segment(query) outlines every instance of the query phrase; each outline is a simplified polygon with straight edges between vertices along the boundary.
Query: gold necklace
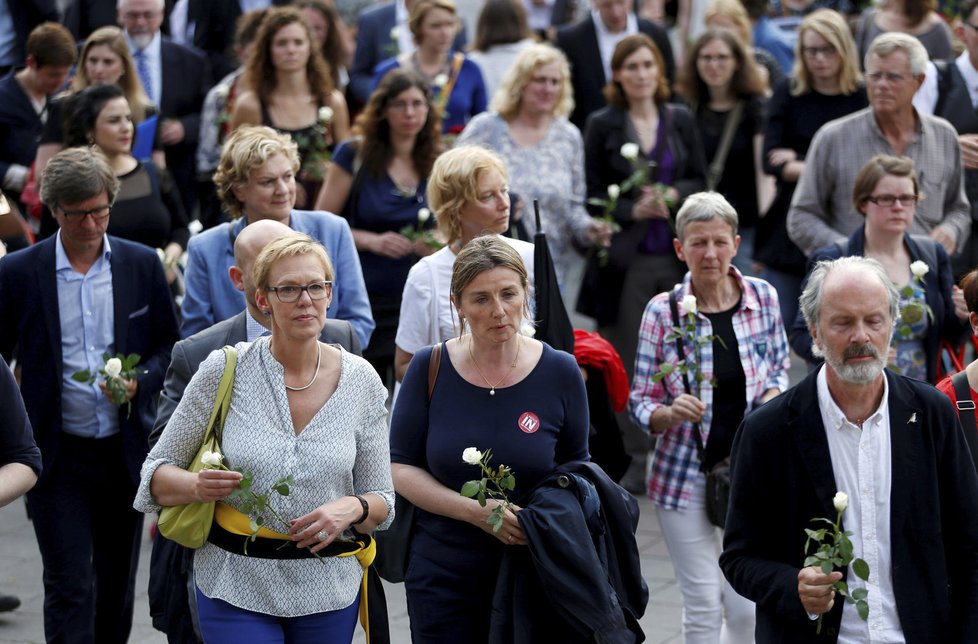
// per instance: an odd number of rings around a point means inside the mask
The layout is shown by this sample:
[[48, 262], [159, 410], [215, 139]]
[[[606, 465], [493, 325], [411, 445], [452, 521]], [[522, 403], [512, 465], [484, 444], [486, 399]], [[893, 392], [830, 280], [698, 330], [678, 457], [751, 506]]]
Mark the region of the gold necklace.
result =
[[502, 379], [498, 380], [495, 384], [491, 383], [482, 371], [475, 358], [472, 349], [472, 345], [474, 340], [471, 336], [468, 345], [470, 357], [479, 374], [490, 388], [489, 396], [494, 396], [496, 387], [504, 382], [511, 374], [517, 365], [521, 347], [521, 336], [517, 332], [517, 351], [514, 359], [510, 366], [509, 370]]
[[[314, 384], [320, 372], [322, 352], [321, 353], [321, 347], [318, 353], [316, 370], [311, 380], [305, 386], [299, 387], [293, 387], [285, 384], [286, 390], [298, 392], [306, 390]], [[284, 368], [283, 370], [283, 384], [284, 382]]]

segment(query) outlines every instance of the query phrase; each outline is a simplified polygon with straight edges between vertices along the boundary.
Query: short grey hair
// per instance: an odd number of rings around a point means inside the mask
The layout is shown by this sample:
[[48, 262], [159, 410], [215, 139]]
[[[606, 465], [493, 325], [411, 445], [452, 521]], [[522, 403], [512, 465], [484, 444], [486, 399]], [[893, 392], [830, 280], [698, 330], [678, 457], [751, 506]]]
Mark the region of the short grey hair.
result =
[[720, 193], [710, 191], [691, 194], [685, 201], [676, 216], [676, 236], [682, 243], [684, 236], [685, 228], [692, 222], [704, 222], [719, 219], [728, 224], [732, 230], [732, 235], [736, 236], [738, 228], [738, 216], [736, 210]]
[[889, 299], [889, 312], [891, 320], [896, 320], [899, 310], [899, 294], [897, 290], [882, 264], [874, 259], [858, 256], [848, 256], [833, 260], [825, 260], [819, 261], [809, 275], [807, 283], [799, 299], [799, 306], [808, 328], [818, 328], [824, 283], [831, 272], [838, 270], [868, 272], [877, 277], [882, 285], [886, 288]]
[[879, 35], [871, 42], [864, 59], [864, 68], [869, 72], [869, 61], [874, 54], [880, 57], [885, 57], [898, 50], [902, 51], [908, 56], [911, 73], [916, 77], [924, 74], [928, 60], [928, 54], [926, 49], [916, 37], [900, 32], [887, 32]]
[[53, 210], [66, 204], [74, 204], [94, 197], [104, 192], [108, 195], [109, 205], [114, 204], [120, 188], [120, 183], [105, 157], [101, 154], [87, 147], [76, 147], [63, 150], [50, 159], [42, 174], [40, 198], [43, 203]]

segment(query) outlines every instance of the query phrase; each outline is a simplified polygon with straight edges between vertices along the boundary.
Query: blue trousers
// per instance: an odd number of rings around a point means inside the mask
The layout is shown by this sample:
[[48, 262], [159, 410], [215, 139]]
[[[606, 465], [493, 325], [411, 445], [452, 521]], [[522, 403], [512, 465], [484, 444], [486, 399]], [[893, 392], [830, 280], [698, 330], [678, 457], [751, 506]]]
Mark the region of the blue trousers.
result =
[[243, 642], [258, 644], [310, 644], [352, 642], [359, 606], [359, 596], [350, 606], [338, 610], [297, 617], [280, 617], [251, 611], [234, 606], [220, 599], [209, 598], [196, 588], [200, 630], [205, 644], [239, 644]]

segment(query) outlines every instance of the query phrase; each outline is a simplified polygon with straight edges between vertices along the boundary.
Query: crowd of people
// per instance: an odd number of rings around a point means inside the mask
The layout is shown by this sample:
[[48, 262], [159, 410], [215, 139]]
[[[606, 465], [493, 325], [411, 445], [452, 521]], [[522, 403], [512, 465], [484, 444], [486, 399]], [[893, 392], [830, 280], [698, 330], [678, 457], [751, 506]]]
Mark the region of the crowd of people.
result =
[[[149, 595], [154, 625], [172, 642], [351, 641], [358, 618], [382, 642], [387, 628], [376, 593], [375, 532], [396, 531], [414, 642], [507, 642], [516, 639], [639, 641], [648, 591], [637, 565], [635, 493], [651, 498], [682, 594], [685, 642], [978, 641], [978, 434], [971, 400], [978, 400], [978, 361], [961, 365], [978, 317], [978, 0], [962, 0], [951, 18], [931, 0], [889, 0], [864, 10], [842, 1], [693, 0], [664, 1], [592, 0], [587, 7], [563, 0], [398, 0], [373, 6], [351, 0], [73, 0], [61, 16], [54, 0], [0, 1], [0, 506], [24, 494], [43, 563], [45, 639], [52, 642], [127, 642], [130, 633], [144, 515], [194, 503], [214, 506], [209, 538], [197, 549], [154, 535]], [[811, 559], [817, 518], [847, 529], [856, 558]], [[555, 318], [594, 329], [603, 367], [552, 326]], [[624, 466], [612, 477], [593, 441], [602, 432], [620, 442]], [[197, 461], [225, 390], [232, 400], [218, 423], [219, 453]], [[792, 356], [808, 367], [809, 376], [789, 389]], [[0, 593], [0, 611], [19, 604]]]

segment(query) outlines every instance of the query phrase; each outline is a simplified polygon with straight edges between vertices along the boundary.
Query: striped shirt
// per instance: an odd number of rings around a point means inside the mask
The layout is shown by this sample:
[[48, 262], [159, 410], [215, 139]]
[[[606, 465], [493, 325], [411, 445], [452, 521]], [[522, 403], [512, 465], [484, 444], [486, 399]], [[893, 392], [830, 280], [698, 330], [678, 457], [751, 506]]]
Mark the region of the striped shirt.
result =
[[[773, 388], [783, 392], [788, 386], [789, 349], [775, 289], [763, 280], [743, 276], [731, 265], [730, 272], [738, 281], [742, 295], [740, 308], [733, 313], [733, 327], [746, 382], [746, 411], [752, 410], [763, 393]], [[652, 414], [660, 407], [669, 405], [684, 392], [682, 377], [678, 370], [655, 383], [651, 378], [665, 364], [677, 364], [680, 359], [674, 341], [664, 339], [673, 328], [668, 291], [654, 297], [646, 307], [640, 327], [635, 367], [629, 403], [632, 419], [642, 428], [649, 429]], [[700, 464], [691, 421], [668, 428], [660, 437], [656, 445], [649, 484], [649, 496], [657, 506], [667, 509], [685, 509], [692, 492]], [[712, 417], [713, 388], [710, 384], [713, 374], [713, 343], [706, 343], [698, 348], [700, 372], [704, 376], [699, 397], [706, 404], [706, 412], [699, 424], [704, 446], [708, 440]], [[704, 314], [696, 313], [697, 336], [712, 334], [711, 322]], [[691, 277], [688, 271], [677, 293], [677, 301], [692, 293]], [[692, 350], [687, 342], [685, 351]]]

